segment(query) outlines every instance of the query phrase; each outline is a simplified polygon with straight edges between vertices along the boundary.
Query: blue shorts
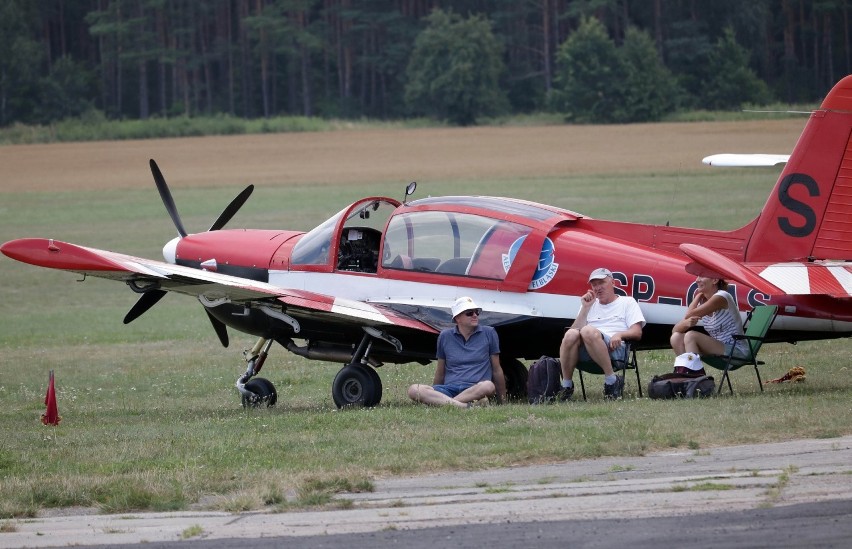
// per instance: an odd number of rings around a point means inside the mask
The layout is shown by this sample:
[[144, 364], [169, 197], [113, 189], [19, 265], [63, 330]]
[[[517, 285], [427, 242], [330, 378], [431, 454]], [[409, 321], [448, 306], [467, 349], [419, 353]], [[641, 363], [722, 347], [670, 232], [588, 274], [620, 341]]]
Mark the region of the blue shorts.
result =
[[742, 347], [735, 347], [737, 342], [733, 342], [731, 343], [725, 344], [725, 355], [729, 356], [733, 356], [735, 358], [748, 360], [750, 356], [750, 352], [747, 350], [743, 350]]
[[459, 382], [455, 383], [438, 385], [434, 385], [433, 389], [451, 398], [454, 398], [461, 393], [476, 384], [472, 383], [464, 383]]
[[[609, 352], [611, 361], [625, 363], [627, 359], [627, 346], [622, 343], [622, 346]], [[593, 361], [586, 349], [582, 344], [579, 349], [579, 361], [584, 362]], [[605, 334], [601, 333], [603, 339], [608, 349], [609, 347], [611, 337]]]

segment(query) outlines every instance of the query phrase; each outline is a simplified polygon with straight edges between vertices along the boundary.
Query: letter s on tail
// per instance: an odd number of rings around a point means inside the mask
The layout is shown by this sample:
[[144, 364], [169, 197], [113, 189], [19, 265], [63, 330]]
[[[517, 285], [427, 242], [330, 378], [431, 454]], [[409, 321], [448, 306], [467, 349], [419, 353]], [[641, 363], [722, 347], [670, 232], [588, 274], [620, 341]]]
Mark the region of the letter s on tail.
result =
[[836, 84], [826, 97], [819, 109], [813, 112], [758, 220], [747, 246], [745, 262], [811, 261], [815, 259], [852, 260], [852, 74]]

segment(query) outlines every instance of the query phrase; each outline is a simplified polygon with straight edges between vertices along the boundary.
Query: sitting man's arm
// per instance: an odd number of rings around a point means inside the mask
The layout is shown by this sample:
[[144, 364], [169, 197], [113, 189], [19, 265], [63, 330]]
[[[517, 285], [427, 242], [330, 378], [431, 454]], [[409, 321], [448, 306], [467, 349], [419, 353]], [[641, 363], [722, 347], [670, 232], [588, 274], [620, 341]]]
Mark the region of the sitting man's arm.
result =
[[628, 340], [639, 341], [642, 336], [642, 322], [637, 322], [630, 326], [627, 330], [613, 334], [610, 338], [610, 349], [614, 350], [620, 347], [624, 340]]
[[581, 307], [575, 320], [569, 328], [570, 329], [575, 329], [579, 330], [589, 323], [587, 321], [588, 314], [592, 305], [596, 300], [596, 299], [592, 291], [587, 291], [581, 298]]
[[502, 404], [506, 402], [506, 390], [505, 377], [499, 359], [499, 355], [493, 354], [491, 356], [492, 378], [496, 388], [497, 403]]
[[439, 358], [437, 361], [437, 365], [433, 380], [433, 385], [440, 385], [444, 383], [445, 375], [445, 359]]

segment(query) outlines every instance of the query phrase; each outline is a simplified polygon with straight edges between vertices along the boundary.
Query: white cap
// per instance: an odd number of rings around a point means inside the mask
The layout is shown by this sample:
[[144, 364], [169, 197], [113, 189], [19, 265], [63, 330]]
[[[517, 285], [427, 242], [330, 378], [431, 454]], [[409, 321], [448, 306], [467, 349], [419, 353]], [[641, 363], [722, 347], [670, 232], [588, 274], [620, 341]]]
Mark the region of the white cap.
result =
[[605, 268], [596, 268], [590, 275], [588, 281], [591, 282], [592, 280], [603, 279], [607, 277], [612, 277], [612, 272]]
[[470, 297], [464, 296], [459, 298], [453, 303], [451, 310], [453, 319], [460, 314], [468, 310], [476, 309], [480, 309]]
[[674, 367], [683, 367], [695, 371], [703, 369], [703, 365], [698, 354], [694, 353], [684, 353], [677, 356], [674, 363]]

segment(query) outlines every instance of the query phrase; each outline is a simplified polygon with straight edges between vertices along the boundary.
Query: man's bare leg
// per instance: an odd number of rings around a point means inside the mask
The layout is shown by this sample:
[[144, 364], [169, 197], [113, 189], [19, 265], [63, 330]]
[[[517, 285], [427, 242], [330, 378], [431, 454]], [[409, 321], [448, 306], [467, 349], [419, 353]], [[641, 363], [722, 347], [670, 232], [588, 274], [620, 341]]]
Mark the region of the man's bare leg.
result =
[[431, 405], [452, 405], [458, 407], [467, 407], [467, 404], [452, 398], [436, 390], [431, 385], [415, 384], [410, 386], [407, 393], [409, 397], [416, 402]]
[[559, 356], [563, 379], [564, 381], [571, 380], [578, 361], [579, 353], [579, 347], [582, 342], [579, 330], [570, 329], [566, 331], [560, 346]]
[[603, 369], [605, 376], [612, 376], [614, 373], [608, 348], [603, 338], [601, 333], [597, 328], [587, 325], [582, 328], [581, 335], [585, 349], [591, 359]]
[[483, 398], [490, 397], [496, 393], [496, 387], [492, 381], [481, 381], [465, 390], [457, 395], [454, 400], [465, 404], [479, 400]]

